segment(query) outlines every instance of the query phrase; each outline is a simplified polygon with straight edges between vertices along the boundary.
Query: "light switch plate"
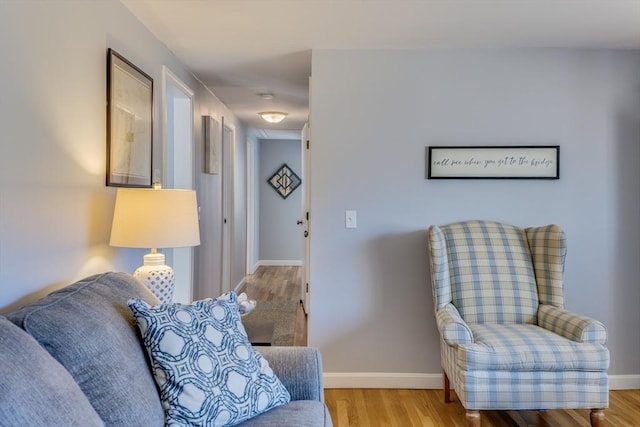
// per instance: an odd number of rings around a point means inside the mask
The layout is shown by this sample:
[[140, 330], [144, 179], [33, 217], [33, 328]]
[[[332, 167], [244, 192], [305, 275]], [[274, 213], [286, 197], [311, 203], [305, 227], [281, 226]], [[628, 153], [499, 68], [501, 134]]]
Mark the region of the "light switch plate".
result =
[[345, 213], [345, 224], [346, 228], [357, 228], [357, 215], [355, 210], [346, 210]]

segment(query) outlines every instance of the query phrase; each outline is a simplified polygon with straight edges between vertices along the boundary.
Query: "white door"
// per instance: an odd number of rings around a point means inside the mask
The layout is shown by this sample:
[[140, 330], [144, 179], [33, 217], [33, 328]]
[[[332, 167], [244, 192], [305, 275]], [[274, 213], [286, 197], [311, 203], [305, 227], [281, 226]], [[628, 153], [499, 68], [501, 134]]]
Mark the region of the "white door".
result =
[[223, 119], [222, 152], [222, 216], [221, 233], [222, 239], [221, 258], [221, 289], [223, 293], [231, 291], [233, 288], [231, 284], [232, 260], [233, 247], [232, 243], [233, 217], [233, 164], [234, 130], [224, 125]]
[[[193, 91], [180, 80], [167, 68], [163, 66], [163, 78], [164, 112], [163, 116], [164, 128], [164, 188], [193, 189]], [[193, 289], [193, 248], [175, 248], [167, 253], [168, 261], [174, 270], [176, 284], [173, 298], [175, 302], [187, 303], [192, 301]]]

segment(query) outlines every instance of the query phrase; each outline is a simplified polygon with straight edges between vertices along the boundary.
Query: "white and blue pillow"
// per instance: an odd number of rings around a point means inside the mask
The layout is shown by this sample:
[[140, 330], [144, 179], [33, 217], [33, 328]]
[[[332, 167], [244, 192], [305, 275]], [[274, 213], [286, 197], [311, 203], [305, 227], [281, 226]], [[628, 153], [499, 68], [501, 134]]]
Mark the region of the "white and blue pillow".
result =
[[290, 394], [273, 372], [265, 359], [252, 348], [240, 319], [236, 293], [229, 293], [217, 298], [197, 301], [189, 305], [181, 304], [161, 304], [153, 307], [140, 299], [132, 299], [127, 303], [133, 314], [147, 349], [165, 413], [167, 426], [188, 425], [217, 426], [232, 426], [290, 401]]

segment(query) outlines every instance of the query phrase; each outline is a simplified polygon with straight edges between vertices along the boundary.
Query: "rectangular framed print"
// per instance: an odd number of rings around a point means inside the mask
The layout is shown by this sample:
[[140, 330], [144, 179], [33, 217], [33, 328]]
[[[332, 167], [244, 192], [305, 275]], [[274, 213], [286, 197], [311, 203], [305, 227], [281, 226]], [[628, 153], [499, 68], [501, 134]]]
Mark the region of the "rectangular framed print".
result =
[[107, 169], [106, 182], [108, 186], [127, 187], [151, 187], [152, 183], [153, 99], [153, 80], [148, 75], [112, 49], [108, 49], [107, 60]]
[[220, 122], [210, 116], [203, 116], [204, 130], [204, 147], [205, 153], [204, 157], [205, 161], [204, 168], [204, 173], [211, 174], [219, 174], [221, 169], [221, 156], [222, 130]]

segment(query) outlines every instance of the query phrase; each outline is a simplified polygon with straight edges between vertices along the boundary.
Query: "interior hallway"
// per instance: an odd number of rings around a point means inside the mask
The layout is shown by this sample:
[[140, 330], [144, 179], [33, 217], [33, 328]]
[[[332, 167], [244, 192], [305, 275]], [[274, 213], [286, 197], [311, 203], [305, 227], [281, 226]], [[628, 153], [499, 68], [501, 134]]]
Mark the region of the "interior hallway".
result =
[[258, 301], [285, 301], [287, 300], [298, 301], [298, 306], [294, 337], [294, 346], [307, 346], [307, 318], [300, 302], [301, 292], [302, 267], [298, 266], [259, 266], [255, 273], [247, 276], [245, 282], [237, 293], [246, 292], [249, 298]]

